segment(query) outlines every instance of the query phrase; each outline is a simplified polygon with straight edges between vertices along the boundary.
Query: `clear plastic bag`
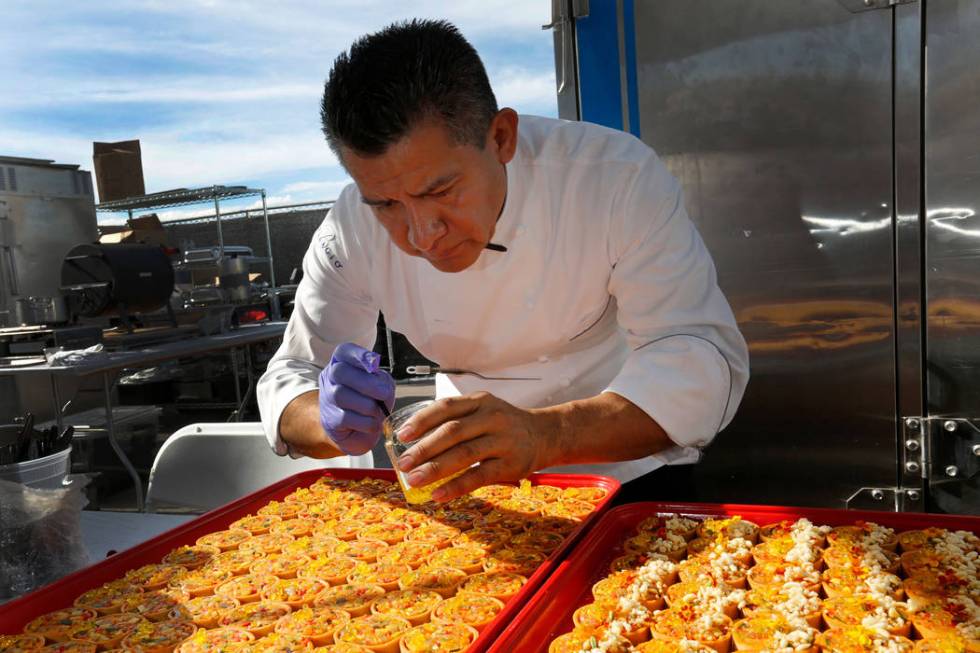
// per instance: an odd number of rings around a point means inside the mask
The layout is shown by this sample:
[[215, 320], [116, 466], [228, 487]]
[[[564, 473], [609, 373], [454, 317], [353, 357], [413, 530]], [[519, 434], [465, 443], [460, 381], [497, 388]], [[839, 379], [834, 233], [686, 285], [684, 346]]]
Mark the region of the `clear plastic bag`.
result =
[[0, 480], [0, 602], [25, 593], [49, 583], [88, 564], [89, 560], [81, 535], [80, 512], [87, 502], [84, 489], [90, 480], [86, 475], [68, 476], [70, 482], [58, 489], [36, 489], [14, 482]]

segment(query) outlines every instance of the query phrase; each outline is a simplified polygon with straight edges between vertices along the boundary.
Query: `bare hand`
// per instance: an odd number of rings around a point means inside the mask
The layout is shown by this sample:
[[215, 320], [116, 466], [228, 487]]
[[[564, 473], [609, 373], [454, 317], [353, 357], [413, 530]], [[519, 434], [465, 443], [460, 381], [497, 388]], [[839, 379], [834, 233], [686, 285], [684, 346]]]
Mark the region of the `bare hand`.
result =
[[415, 414], [398, 432], [399, 439], [408, 442], [428, 433], [398, 460], [398, 468], [409, 472], [407, 479], [412, 487], [422, 486], [460, 471], [466, 472], [435, 490], [433, 500], [447, 501], [485, 485], [522, 479], [534, 471], [549, 466], [552, 429], [544, 412], [520, 409], [488, 393], [483, 392], [439, 400]]

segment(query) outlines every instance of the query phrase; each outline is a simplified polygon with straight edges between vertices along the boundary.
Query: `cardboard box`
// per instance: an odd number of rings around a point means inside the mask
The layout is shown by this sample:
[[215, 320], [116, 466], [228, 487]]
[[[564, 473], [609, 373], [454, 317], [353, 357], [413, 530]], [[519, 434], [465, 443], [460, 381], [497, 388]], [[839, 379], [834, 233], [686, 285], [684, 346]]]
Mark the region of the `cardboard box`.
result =
[[148, 214], [136, 218], [128, 219], [125, 227], [121, 229], [106, 230], [99, 238], [100, 243], [141, 243], [169, 247], [168, 235], [156, 214]]
[[93, 142], [93, 161], [100, 203], [145, 195], [145, 190], [139, 139], [114, 143]]

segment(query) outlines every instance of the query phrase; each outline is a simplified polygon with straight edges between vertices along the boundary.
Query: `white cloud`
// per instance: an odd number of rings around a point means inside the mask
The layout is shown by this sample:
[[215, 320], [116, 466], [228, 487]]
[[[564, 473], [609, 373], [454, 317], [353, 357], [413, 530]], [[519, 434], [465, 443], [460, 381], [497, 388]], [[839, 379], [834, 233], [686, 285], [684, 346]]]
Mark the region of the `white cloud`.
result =
[[333, 181], [303, 181], [290, 183], [283, 187], [282, 193], [294, 193], [308, 195], [312, 194], [332, 199], [337, 197], [342, 189], [350, 183], [349, 179]]

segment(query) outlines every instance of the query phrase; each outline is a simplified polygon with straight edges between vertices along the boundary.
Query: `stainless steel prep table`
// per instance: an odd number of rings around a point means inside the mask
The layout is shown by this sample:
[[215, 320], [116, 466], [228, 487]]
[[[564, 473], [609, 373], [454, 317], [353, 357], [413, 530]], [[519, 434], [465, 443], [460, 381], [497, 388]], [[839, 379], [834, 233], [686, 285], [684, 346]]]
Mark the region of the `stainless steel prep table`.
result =
[[[52, 365], [41, 362], [33, 365], [19, 366], [0, 366], [0, 376], [46, 376], [50, 379], [56, 419], [60, 430], [63, 422], [63, 408], [58, 383], [58, 377], [74, 377], [78, 378], [98, 375], [102, 377], [106, 416], [106, 433], [111, 446], [135, 484], [138, 511], [144, 511], [144, 499], [141, 479], [130, 461], [117, 442], [113, 427], [111, 390], [115, 375], [125, 369], [145, 367], [159, 362], [244, 347], [247, 351], [253, 344], [281, 337], [286, 329], [286, 322], [270, 322], [266, 323], [245, 325], [226, 333], [161, 343], [132, 350], [109, 352], [90, 361], [84, 361], [74, 365]], [[248, 385], [243, 397], [248, 398], [254, 390], [255, 380], [251, 373], [251, 367], [247, 365]], [[236, 364], [235, 375], [236, 397], [240, 409], [243, 396], [239, 385]]]

